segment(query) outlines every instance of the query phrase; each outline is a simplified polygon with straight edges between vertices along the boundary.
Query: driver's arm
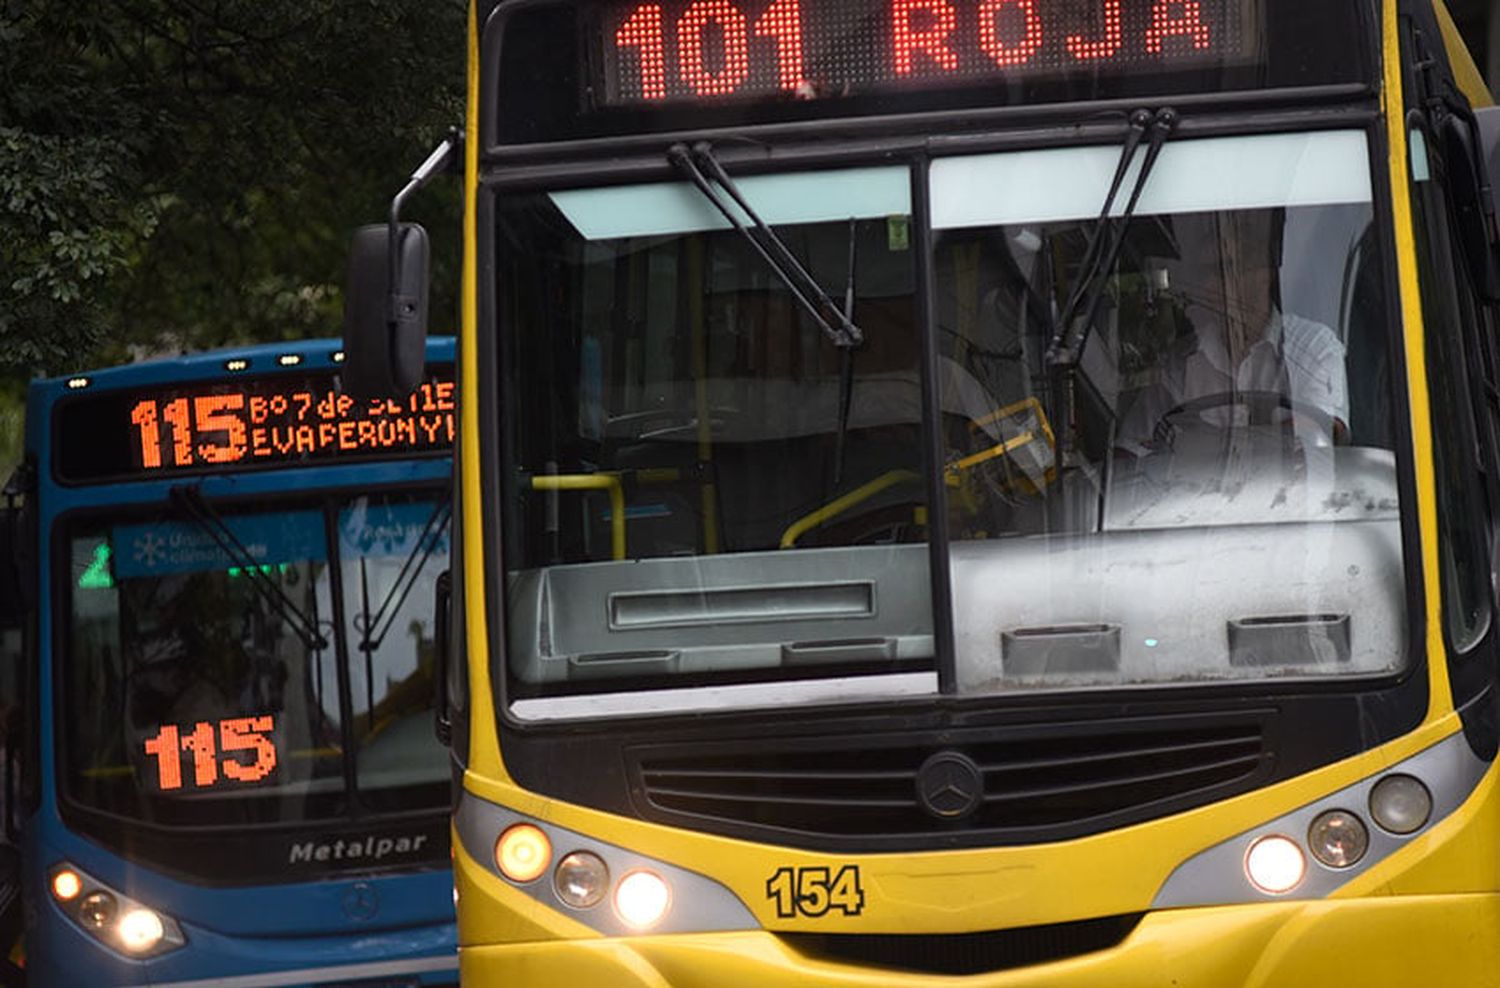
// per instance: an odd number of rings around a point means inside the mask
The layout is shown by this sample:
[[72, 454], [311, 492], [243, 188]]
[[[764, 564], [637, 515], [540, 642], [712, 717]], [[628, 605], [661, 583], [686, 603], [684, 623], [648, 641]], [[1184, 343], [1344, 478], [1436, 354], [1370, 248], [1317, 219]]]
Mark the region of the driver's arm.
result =
[[1332, 421], [1332, 441], [1338, 445], [1349, 441], [1349, 416], [1345, 345], [1330, 327], [1287, 313], [1283, 318], [1282, 357], [1293, 400], [1313, 406], [1327, 413]]

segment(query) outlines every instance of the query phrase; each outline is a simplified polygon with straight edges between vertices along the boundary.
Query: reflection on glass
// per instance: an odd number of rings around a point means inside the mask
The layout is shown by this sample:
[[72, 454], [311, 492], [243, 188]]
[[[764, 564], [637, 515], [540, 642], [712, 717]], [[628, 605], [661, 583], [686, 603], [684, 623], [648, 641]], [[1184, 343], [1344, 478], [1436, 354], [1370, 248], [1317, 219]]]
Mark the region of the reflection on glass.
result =
[[342, 749], [336, 667], [332, 642], [311, 645], [291, 629], [286, 607], [326, 634], [331, 605], [323, 514], [302, 510], [234, 513], [223, 521], [256, 562], [253, 573], [198, 525], [177, 518], [75, 528], [69, 542], [71, 624], [64, 688], [68, 709], [79, 714], [66, 720], [69, 791], [87, 805], [161, 823], [235, 823], [326, 816], [343, 812]]
[[[1110, 148], [1044, 152], [1048, 169], [1076, 177], [1028, 201], [1006, 184], [1038, 166], [1037, 152], [954, 160], [934, 169], [938, 330], [950, 465], [996, 437], [1016, 442], [1013, 452], [958, 470], [948, 498], [959, 685], [968, 690], [1384, 673], [1401, 667], [1404, 649], [1404, 599], [1385, 293], [1369, 195], [1368, 155], [1362, 133], [1171, 142], [1153, 174], [1114, 267], [1090, 281], [1082, 263], [1107, 186]], [[1074, 291], [1100, 297], [1078, 367], [1061, 369], [1047, 358], [1056, 316]], [[963, 200], [964, 188], [989, 190]]]
[[[448, 499], [430, 493], [363, 496], [284, 509], [217, 513], [206, 503], [197, 522], [183, 515], [84, 522], [69, 532], [70, 638], [63, 684], [70, 710], [92, 713], [67, 720], [67, 791], [82, 804], [138, 819], [169, 825], [247, 824], [341, 816], [355, 810], [345, 783], [345, 737], [354, 739], [353, 769], [364, 809], [420, 810], [447, 805], [448, 756], [433, 733], [433, 587], [448, 561]], [[335, 619], [334, 568], [342, 579], [344, 628]], [[339, 656], [348, 655], [348, 705], [341, 698]], [[336, 519], [337, 531], [330, 543], [328, 524]]]
[[357, 781], [365, 803], [411, 807], [411, 786], [437, 787], [439, 799], [445, 798], [449, 774], [447, 753], [434, 735], [433, 713], [435, 650], [433, 599], [436, 578], [448, 566], [450, 509], [448, 501], [387, 495], [356, 498], [341, 508], [338, 519], [339, 549], [351, 665], [352, 724], [356, 743]]
[[745, 679], [807, 679], [931, 666], [916, 295], [907, 170], [886, 168], [744, 179], [745, 194], [823, 289], [864, 332], [865, 344], [851, 351], [835, 347], [749, 245], [687, 184], [627, 186], [502, 199], [498, 211], [501, 315], [505, 344], [502, 418], [507, 450], [505, 513], [511, 669], [519, 693], [559, 693]]

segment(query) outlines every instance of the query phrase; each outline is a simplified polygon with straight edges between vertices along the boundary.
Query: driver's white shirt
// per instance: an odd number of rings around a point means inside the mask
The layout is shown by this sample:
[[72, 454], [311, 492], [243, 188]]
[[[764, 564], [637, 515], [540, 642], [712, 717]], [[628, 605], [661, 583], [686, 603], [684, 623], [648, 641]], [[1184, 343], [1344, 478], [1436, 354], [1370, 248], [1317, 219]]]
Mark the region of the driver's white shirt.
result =
[[[1268, 391], [1287, 395], [1293, 402], [1317, 408], [1339, 422], [1348, 423], [1348, 394], [1344, 344], [1330, 327], [1295, 315], [1273, 312], [1260, 340], [1251, 346], [1237, 366], [1233, 367], [1222, 333], [1211, 329], [1198, 331], [1196, 350], [1171, 361], [1155, 384], [1138, 392], [1120, 419], [1116, 445], [1139, 453], [1146, 450], [1162, 417], [1176, 406], [1200, 397], [1231, 392]], [[1227, 407], [1204, 412], [1205, 418], [1230, 423], [1235, 410]]]

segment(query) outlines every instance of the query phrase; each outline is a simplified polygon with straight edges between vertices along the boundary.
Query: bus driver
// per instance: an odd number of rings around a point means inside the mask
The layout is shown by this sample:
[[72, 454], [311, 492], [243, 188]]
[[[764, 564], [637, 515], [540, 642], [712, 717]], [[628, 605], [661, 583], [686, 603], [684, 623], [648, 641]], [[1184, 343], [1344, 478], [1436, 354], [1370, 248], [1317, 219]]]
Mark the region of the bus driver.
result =
[[1319, 446], [1347, 442], [1348, 396], [1344, 344], [1331, 327], [1282, 310], [1279, 281], [1282, 227], [1269, 211], [1222, 216], [1218, 230], [1219, 252], [1192, 276], [1200, 286], [1183, 292], [1194, 332], [1179, 340], [1152, 382], [1123, 397], [1115, 447], [1138, 456], [1170, 446], [1178, 430], [1198, 420], [1218, 430], [1229, 426], [1277, 423], [1291, 426], [1304, 444]]

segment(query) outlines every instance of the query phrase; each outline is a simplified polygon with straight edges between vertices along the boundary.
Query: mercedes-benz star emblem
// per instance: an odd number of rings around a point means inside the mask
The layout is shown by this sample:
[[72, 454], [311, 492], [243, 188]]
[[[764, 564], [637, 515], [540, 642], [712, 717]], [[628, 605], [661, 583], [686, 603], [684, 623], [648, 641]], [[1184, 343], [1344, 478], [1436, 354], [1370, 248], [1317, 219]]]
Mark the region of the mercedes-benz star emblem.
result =
[[378, 897], [374, 888], [366, 882], [358, 882], [351, 887], [342, 898], [342, 906], [345, 913], [350, 919], [361, 921], [373, 919], [378, 911]]
[[966, 816], [978, 807], [983, 797], [983, 777], [979, 766], [967, 756], [955, 751], [941, 751], [929, 757], [920, 768], [916, 776], [916, 788], [919, 801], [927, 812], [940, 819], [953, 820]]

